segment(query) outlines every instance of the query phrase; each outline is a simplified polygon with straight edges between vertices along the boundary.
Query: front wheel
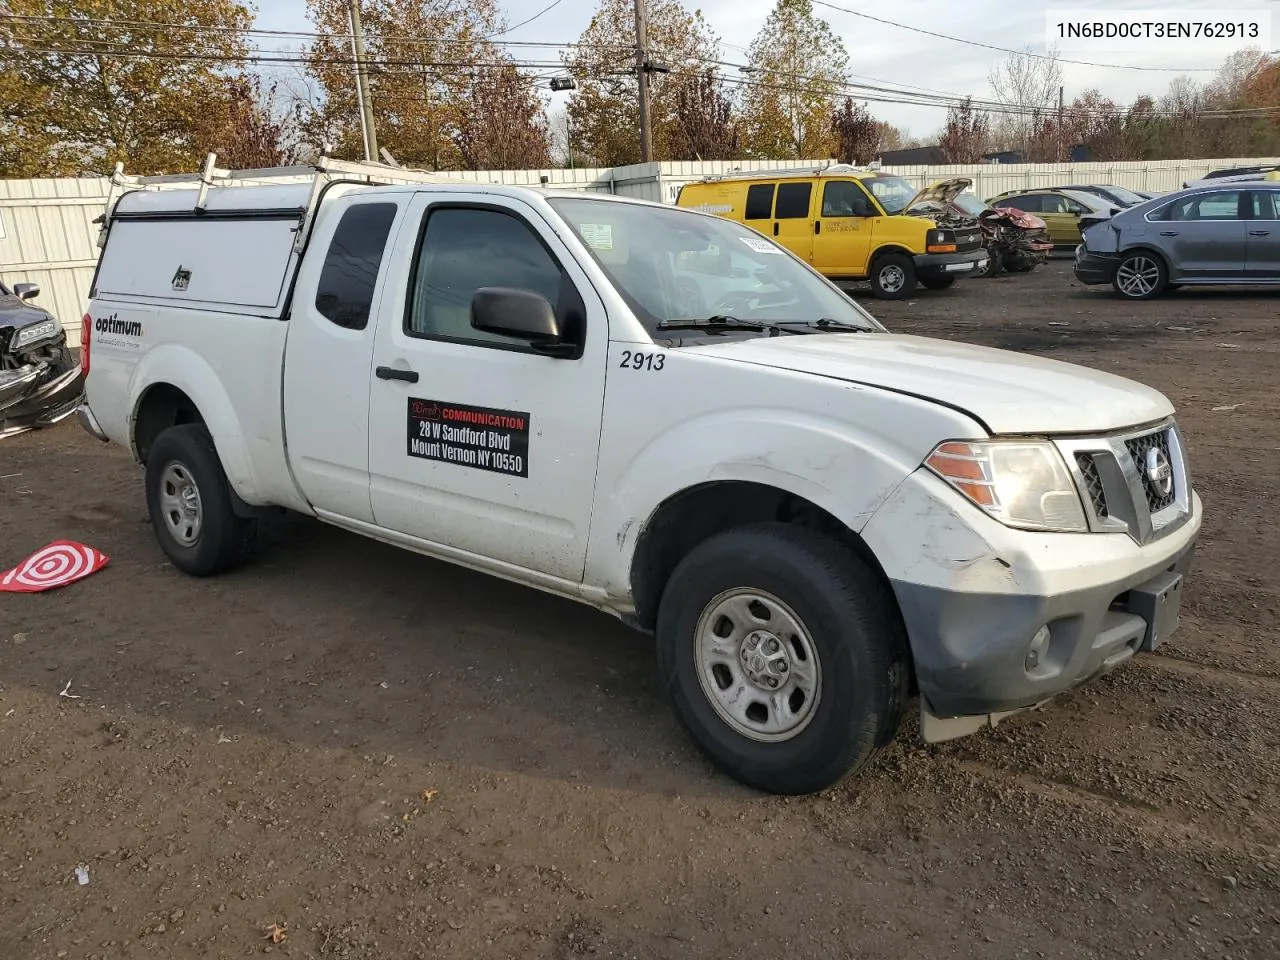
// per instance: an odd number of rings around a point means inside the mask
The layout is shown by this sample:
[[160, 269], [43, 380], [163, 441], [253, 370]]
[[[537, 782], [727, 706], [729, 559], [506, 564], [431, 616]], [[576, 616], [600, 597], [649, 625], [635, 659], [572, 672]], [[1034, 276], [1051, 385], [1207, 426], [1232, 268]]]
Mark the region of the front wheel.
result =
[[859, 772], [896, 733], [907, 696], [909, 678], [907, 644], [891, 592], [858, 557], [837, 542], [807, 529], [772, 523], [746, 526], [715, 535], [692, 550], [673, 571], [660, 604], [656, 635], [660, 674], [685, 730], [717, 767], [744, 784], [773, 794], [805, 794], [824, 790]]
[[1156, 255], [1141, 250], [1125, 255], [1117, 266], [1113, 279], [1113, 288], [1120, 297], [1131, 300], [1148, 300], [1157, 297], [1166, 289], [1168, 282], [1167, 270], [1162, 260]]
[[887, 254], [878, 258], [873, 265], [870, 279], [873, 292], [876, 297], [891, 300], [902, 299], [909, 296], [914, 292], [917, 280], [913, 261], [908, 256], [901, 254]]
[[955, 281], [955, 277], [951, 276], [945, 276], [941, 277], [931, 278], [921, 280], [922, 285], [930, 290], [942, 290], [951, 287]]
[[202, 577], [225, 572], [239, 565], [248, 556], [254, 531], [254, 523], [237, 516], [232, 506], [231, 491], [211, 437], [203, 424], [184, 424], [166, 429], [154, 441], [148, 453], [146, 465], [146, 494], [154, 533], [164, 552], [177, 568], [191, 575]]

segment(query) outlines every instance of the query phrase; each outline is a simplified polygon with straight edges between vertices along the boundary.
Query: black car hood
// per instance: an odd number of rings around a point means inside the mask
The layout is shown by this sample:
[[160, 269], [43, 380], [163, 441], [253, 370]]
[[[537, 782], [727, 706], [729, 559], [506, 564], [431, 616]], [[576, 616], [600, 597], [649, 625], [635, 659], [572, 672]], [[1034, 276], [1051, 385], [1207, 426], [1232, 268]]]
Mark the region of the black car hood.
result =
[[51, 318], [51, 314], [40, 308], [31, 306], [14, 295], [6, 295], [0, 294], [0, 329], [4, 329], [22, 327]]

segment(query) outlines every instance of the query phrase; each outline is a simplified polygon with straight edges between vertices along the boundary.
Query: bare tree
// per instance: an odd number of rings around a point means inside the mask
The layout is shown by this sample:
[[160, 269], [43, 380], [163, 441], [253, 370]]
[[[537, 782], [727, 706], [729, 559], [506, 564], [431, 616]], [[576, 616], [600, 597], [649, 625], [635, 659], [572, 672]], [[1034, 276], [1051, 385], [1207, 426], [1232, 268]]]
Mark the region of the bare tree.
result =
[[1004, 147], [1026, 153], [1030, 145], [1034, 125], [1033, 116], [1037, 111], [1042, 114], [1056, 106], [1063, 75], [1056, 48], [1050, 48], [1046, 54], [1037, 54], [1028, 46], [1023, 52], [1013, 54], [990, 70], [988, 78], [994, 100], [1007, 107], [1016, 108], [1002, 115], [995, 125], [994, 139]]

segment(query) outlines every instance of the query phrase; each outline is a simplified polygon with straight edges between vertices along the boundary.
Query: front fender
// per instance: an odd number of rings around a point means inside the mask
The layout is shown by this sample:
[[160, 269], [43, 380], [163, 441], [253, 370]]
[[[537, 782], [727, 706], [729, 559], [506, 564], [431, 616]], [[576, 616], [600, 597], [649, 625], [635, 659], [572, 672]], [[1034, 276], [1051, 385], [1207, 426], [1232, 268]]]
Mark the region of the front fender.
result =
[[[927, 455], [936, 439], [913, 430], [891, 439], [888, 423], [874, 430], [820, 414], [770, 408], [740, 408], [697, 416], [658, 432], [615, 469], [603, 458], [585, 582], [602, 588], [614, 602], [630, 597], [632, 560], [641, 534], [666, 501], [686, 490], [715, 481], [744, 481], [773, 487], [809, 501], [834, 516], [854, 532], [860, 531], [879, 507]], [[954, 431], [962, 436], [974, 428], [957, 423]]]
[[168, 384], [182, 391], [196, 406], [208, 429], [231, 487], [245, 502], [253, 504], [262, 502], [242, 428], [230, 397], [210, 364], [196, 352], [180, 344], [164, 343], [147, 352], [135, 366], [129, 385], [130, 413], [128, 428], [130, 450], [136, 459], [140, 459], [135, 439], [135, 426], [140, 406], [148, 389], [159, 384]]

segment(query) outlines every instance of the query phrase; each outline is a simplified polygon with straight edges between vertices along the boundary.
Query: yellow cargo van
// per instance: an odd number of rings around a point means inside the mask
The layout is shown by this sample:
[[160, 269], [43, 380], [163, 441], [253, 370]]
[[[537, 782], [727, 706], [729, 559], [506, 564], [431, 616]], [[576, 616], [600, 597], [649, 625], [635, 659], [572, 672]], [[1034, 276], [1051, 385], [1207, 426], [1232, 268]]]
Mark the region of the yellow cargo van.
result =
[[949, 287], [957, 277], [982, 273], [988, 257], [978, 222], [951, 204], [972, 181], [963, 178], [941, 181], [919, 192], [901, 177], [839, 163], [822, 169], [729, 174], [709, 177], [681, 186], [675, 204], [738, 221], [772, 238], [833, 281], [869, 280], [877, 298], [898, 299], [912, 295], [918, 283], [931, 290]]

